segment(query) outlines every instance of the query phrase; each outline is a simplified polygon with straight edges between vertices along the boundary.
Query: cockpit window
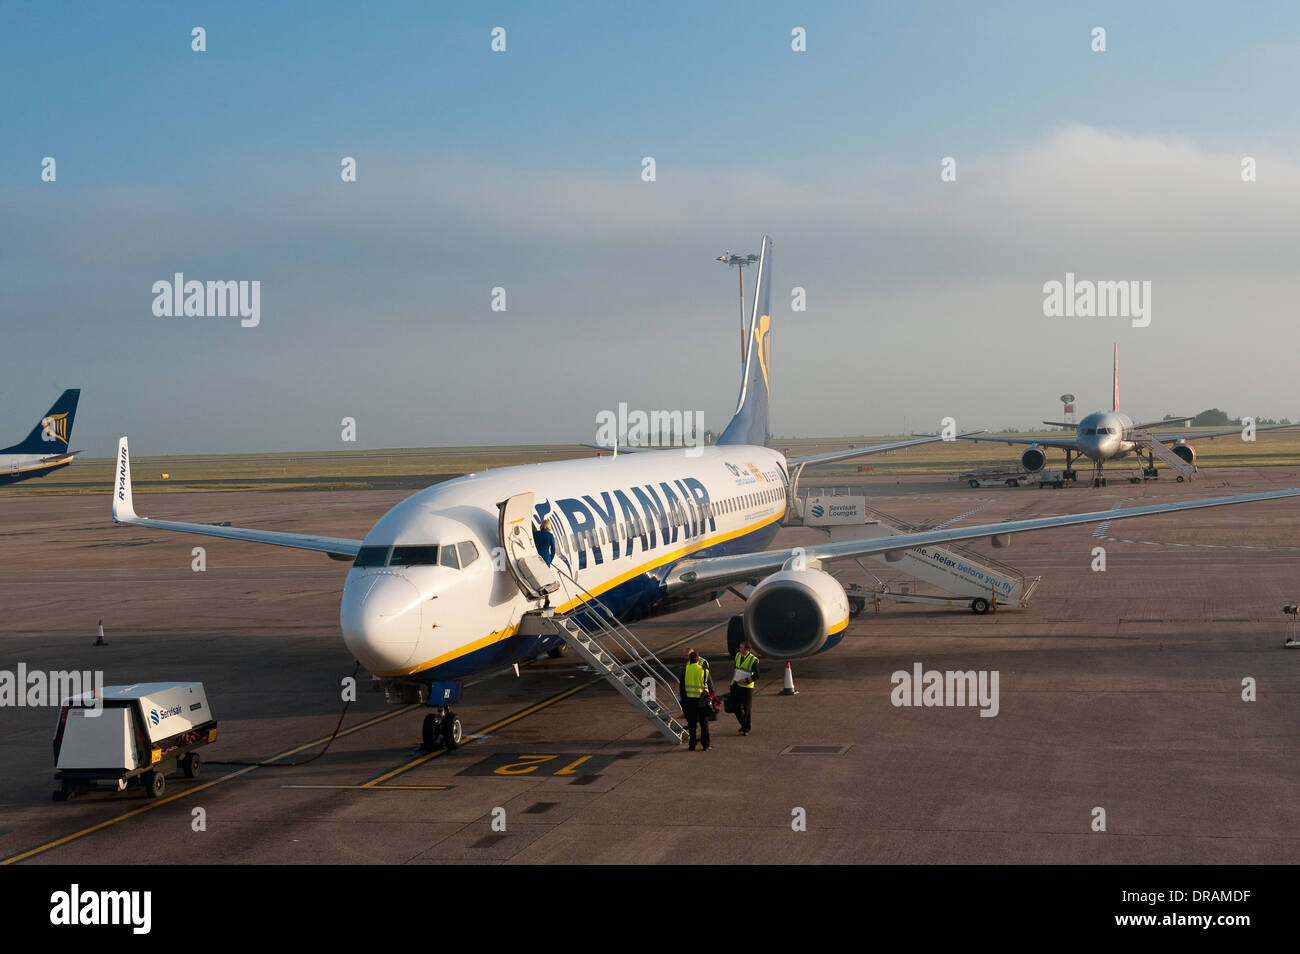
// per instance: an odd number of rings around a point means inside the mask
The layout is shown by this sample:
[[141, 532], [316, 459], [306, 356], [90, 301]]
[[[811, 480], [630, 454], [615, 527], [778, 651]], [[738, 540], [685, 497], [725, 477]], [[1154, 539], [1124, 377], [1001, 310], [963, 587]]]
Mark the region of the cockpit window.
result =
[[439, 549], [438, 545], [415, 545], [413, 546], [400, 546], [394, 547], [389, 565], [394, 566], [429, 566], [438, 564]]
[[361, 546], [353, 565], [362, 568], [373, 567], [381, 567], [386, 566], [390, 547], [385, 546]]
[[464, 541], [453, 545], [409, 545], [392, 547], [382, 546], [361, 546], [353, 567], [368, 568], [390, 566], [442, 566], [456, 569], [468, 566], [479, 557], [479, 551], [473, 541]]

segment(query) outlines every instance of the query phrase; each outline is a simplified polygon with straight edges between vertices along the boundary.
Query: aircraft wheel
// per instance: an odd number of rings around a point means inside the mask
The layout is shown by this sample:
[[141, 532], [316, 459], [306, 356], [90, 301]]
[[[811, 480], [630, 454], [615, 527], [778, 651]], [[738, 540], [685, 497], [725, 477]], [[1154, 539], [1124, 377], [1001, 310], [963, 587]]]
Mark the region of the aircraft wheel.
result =
[[422, 727], [422, 747], [424, 751], [432, 751], [440, 746], [441, 738], [441, 721], [435, 713], [426, 714]]
[[990, 604], [988, 600], [982, 597], [973, 599], [971, 603], [971, 608], [974, 613], [978, 615], [982, 615], [988, 613], [990, 608]]
[[458, 747], [463, 738], [461, 721], [449, 711], [442, 721], [441, 730], [442, 742], [445, 749], [451, 751]]
[[866, 600], [859, 598], [850, 598], [849, 603], [849, 612], [850, 618], [857, 618], [865, 610]]
[[557, 659], [562, 657], [568, 653], [568, 647], [566, 643], [560, 642], [559, 644], [551, 648], [546, 651], [548, 658]]
[[166, 787], [166, 782], [165, 777], [161, 771], [153, 770], [146, 774], [144, 781], [147, 796], [150, 798], [158, 798], [162, 796]]

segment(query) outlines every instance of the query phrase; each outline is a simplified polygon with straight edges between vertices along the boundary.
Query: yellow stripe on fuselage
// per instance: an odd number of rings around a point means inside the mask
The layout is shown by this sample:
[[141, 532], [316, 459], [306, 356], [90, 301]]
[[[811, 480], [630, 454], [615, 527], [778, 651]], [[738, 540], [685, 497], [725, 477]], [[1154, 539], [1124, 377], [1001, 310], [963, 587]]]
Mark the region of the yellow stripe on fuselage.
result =
[[[783, 507], [781, 511], [751, 525], [705, 540], [698, 540], [691, 544], [655, 558], [603, 583], [588, 589], [591, 594], [598, 596], [637, 576], [699, 550], [728, 541], [763, 528], [781, 519], [785, 512]], [[516, 624], [473, 641], [431, 660], [399, 670], [375, 672], [378, 676], [391, 677], [409, 675], [442, 665], [515, 635], [520, 627]], [[554, 608], [557, 614], [568, 612], [587, 601], [579, 597]]]
[[0, 471], [0, 476], [7, 474], [25, 473], [30, 471], [54, 468], [73, 461], [73, 457], [70, 456], [54, 462], [37, 464], [31, 467], [13, 469]]

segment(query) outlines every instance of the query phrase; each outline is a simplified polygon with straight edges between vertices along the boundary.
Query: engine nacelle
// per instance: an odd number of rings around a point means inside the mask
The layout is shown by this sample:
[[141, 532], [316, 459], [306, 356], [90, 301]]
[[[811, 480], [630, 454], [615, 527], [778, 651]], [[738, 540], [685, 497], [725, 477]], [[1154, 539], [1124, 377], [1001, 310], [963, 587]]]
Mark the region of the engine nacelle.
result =
[[750, 594], [744, 612], [744, 627], [748, 641], [759, 656], [771, 659], [791, 659], [815, 654], [825, 647], [830, 637], [843, 631], [849, 619], [848, 601], [844, 589], [833, 577], [821, 570], [804, 568], [799, 570], [782, 570], [764, 579]]
[[1192, 445], [1181, 441], [1176, 443], [1170, 448], [1173, 453], [1189, 465], [1194, 465], [1196, 460], [1196, 454]]
[[1046, 463], [1046, 456], [1044, 451], [1036, 445], [1032, 445], [1022, 453], [1020, 460], [1022, 468], [1029, 473], [1036, 473], [1042, 470]]

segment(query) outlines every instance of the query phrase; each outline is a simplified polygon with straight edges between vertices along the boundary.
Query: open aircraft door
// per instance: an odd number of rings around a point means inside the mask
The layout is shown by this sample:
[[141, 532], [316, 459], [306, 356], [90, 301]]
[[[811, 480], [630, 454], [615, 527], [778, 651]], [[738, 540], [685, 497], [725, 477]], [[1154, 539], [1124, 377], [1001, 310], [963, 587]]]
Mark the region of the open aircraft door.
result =
[[500, 515], [499, 526], [501, 542], [508, 570], [526, 596], [532, 599], [538, 599], [559, 589], [559, 580], [554, 570], [548, 566], [537, 551], [533, 535], [534, 494], [530, 492], [513, 496], [498, 504]]

